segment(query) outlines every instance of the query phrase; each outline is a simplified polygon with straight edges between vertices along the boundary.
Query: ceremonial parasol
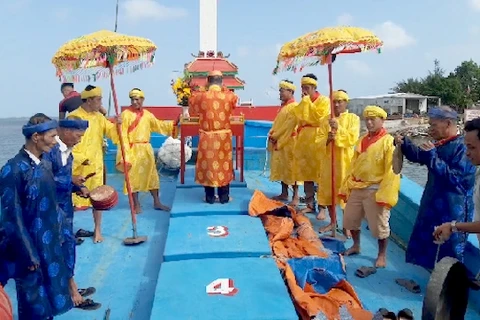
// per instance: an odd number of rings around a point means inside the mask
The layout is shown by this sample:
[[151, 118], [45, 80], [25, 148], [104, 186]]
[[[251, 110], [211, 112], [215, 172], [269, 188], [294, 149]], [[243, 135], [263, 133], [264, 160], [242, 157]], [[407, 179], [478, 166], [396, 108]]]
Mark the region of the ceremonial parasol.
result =
[[[127, 72], [134, 72], [153, 65], [154, 56], [157, 48], [153, 42], [144, 38], [129, 36], [106, 30], [102, 30], [72, 40], [64, 44], [53, 57], [52, 62], [56, 66], [57, 76], [66, 81], [78, 82], [83, 81], [95, 81], [101, 78], [110, 77], [110, 81], [116, 116], [120, 117], [120, 112], [114, 82], [114, 75], [121, 75]], [[123, 138], [121, 132], [121, 126], [117, 124], [124, 169], [125, 178], [131, 212], [133, 231], [133, 237], [124, 239], [124, 245], [132, 245], [142, 243], [148, 238], [137, 235], [136, 216], [127, 165], [125, 158], [125, 151]]]
[[[302, 71], [304, 67], [328, 64], [329, 91], [331, 106], [331, 119], [335, 118], [334, 110], [333, 95], [332, 64], [338, 54], [355, 53], [373, 50], [380, 52], [383, 42], [371, 32], [363, 28], [351, 27], [331, 27], [321, 29], [317, 31], [309, 33], [283, 45], [280, 50], [277, 60], [277, 65], [273, 72], [275, 75], [280, 71]], [[335, 237], [336, 233], [336, 196], [335, 165], [335, 145], [331, 142], [331, 153], [332, 161], [331, 165], [332, 177], [332, 206], [333, 210], [331, 223], [333, 224], [332, 236]]]

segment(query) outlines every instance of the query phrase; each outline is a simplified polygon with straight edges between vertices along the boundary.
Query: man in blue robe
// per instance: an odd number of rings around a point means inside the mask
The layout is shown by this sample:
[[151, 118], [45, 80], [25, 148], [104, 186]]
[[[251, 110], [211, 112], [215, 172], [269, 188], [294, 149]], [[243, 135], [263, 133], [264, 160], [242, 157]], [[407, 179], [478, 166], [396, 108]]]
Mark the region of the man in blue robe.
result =
[[44, 161], [50, 162], [54, 176], [56, 187], [57, 199], [59, 206], [65, 214], [65, 218], [62, 225], [62, 229], [64, 240], [62, 247], [64, 253], [64, 257], [68, 270], [68, 275], [70, 291], [72, 299], [76, 308], [87, 310], [96, 310], [102, 305], [90, 299], [83, 298], [89, 296], [96, 292], [95, 288], [91, 287], [84, 289], [78, 289], [74, 277], [74, 272], [76, 257], [76, 239], [73, 233], [73, 224], [74, 210], [72, 198], [72, 193], [77, 193], [88, 197], [88, 190], [83, 184], [86, 178], [77, 176], [72, 177], [73, 156], [71, 151], [74, 146], [79, 143], [85, 131], [88, 127], [88, 122], [80, 119], [59, 120], [58, 136], [56, 138], [58, 144], [50, 150], [50, 152], [44, 154]]
[[[464, 142], [464, 137], [458, 134], [457, 123], [457, 113], [449, 107], [445, 106], [431, 109], [428, 113], [430, 127], [429, 134], [436, 142], [428, 142], [416, 147], [411, 140], [400, 137], [396, 137], [396, 145], [401, 144], [402, 153], [410, 161], [427, 166], [428, 170], [428, 178], [421, 201], [415, 224], [409, 242], [406, 254], [406, 261], [423, 267], [430, 271], [434, 268], [438, 246], [433, 241], [432, 233], [435, 227], [453, 220], [460, 222], [472, 222], [474, 208], [473, 203], [473, 197], [475, 174], [475, 168], [466, 156], [466, 148]], [[465, 233], [457, 233], [440, 246], [438, 260], [446, 256], [450, 256], [462, 261], [467, 237]]]
[[0, 246], [0, 257], [14, 268], [7, 276], [0, 280], [3, 282], [11, 278], [15, 280], [17, 295], [19, 320], [40, 320], [51, 319], [70, 310], [73, 306], [68, 285], [68, 271], [64, 258], [62, 248], [63, 237], [61, 229], [64, 214], [58, 206], [55, 191], [55, 183], [49, 162], [41, 160], [42, 154], [51, 150], [56, 143], [57, 128], [58, 124], [43, 114], [35, 114], [21, 130], [26, 139], [25, 144], [16, 156], [8, 161], [1, 170], [0, 177], [0, 189], [2, 212], [0, 219], [0, 234], [3, 234]]

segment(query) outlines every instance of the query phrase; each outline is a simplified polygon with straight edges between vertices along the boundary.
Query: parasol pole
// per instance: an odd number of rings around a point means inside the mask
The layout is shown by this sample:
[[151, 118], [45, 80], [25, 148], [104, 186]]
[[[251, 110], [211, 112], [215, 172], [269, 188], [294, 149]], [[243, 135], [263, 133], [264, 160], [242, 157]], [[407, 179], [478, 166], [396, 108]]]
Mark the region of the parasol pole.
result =
[[[125, 179], [132, 220], [133, 237], [124, 240], [124, 244], [129, 245], [143, 243], [146, 239], [146, 237], [138, 237], [137, 232], [137, 223], [135, 210], [129, 175], [129, 169], [126, 160], [125, 148], [123, 138], [122, 132], [121, 125], [117, 123], [116, 125], [119, 138], [121, 152]], [[109, 62], [108, 66], [110, 73], [110, 81], [112, 94], [116, 116], [120, 117], [119, 107], [115, 87], [114, 78], [114, 74], [113, 65]]]
[[[333, 225], [332, 232], [332, 237], [335, 238], [336, 236], [337, 221], [336, 208], [336, 182], [335, 167], [336, 169], [335, 160], [335, 143], [333, 140], [330, 147], [331, 149], [331, 192], [332, 200], [331, 211], [332, 209], [331, 215], [332, 219], [331, 224]], [[331, 53], [328, 58], [328, 79], [329, 85], [330, 107], [331, 108], [330, 117], [331, 119], [335, 119], [335, 114], [333, 96], [333, 81], [332, 62], [333, 64], [332, 57]]]

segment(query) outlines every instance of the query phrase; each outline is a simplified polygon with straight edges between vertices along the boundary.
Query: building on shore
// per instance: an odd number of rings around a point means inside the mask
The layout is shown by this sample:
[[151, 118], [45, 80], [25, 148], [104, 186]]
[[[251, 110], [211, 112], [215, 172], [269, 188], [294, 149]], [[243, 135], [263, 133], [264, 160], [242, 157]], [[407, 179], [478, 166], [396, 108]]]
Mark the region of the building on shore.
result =
[[377, 105], [383, 108], [388, 113], [389, 117], [396, 118], [400, 118], [413, 116], [414, 114], [419, 115], [426, 113], [429, 107], [433, 105], [441, 105], [440, 97], [426, 96], [410, 93], [395, 93], [393, 94], [388, 94], [373, 96], [367, 96], [354, 98], [349, 101], [349, 108], [350, 112], [361, 115], [365, 107], [369, 105]]

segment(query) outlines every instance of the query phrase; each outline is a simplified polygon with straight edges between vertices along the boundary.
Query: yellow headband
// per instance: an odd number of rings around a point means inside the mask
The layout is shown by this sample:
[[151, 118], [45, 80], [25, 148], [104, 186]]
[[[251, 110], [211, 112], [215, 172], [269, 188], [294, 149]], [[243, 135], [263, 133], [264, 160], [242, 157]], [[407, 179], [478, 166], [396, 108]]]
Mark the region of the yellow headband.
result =
[[316, 87], [317, 85], [317, 81], [314, 79], [307, 77], [302, 77], [301, 81], [301, 85], [312, 85]]
[[100, 87], [96, 87], [96, 88], [89, 91], [84, 90], [84, 91], [81, 92], [81, 99], [86, 99], [96, 97], [101, 97], [102, 95], [102, 90]]
[[349, 97], [348, 94], [342, 91], [334, 91], [333, 94], [333, 100], [340, 101], [349, 101]]
[[282, 89], [290, 90], [294, 91], [296, 90], [296, 86], [293, 84], [285, 81], [281, 81], [279, 85], [279, 88]]
[[366, 118], [372, 118], [376, 117], [381, 118], [385, 120], [387, 117], [387, 112], [381, 108], [377, 106], [369, 105], [370, 106], [366, 106], [363, 112], [363, 117]]
[[145, 98], [145, 96], [142, 90], [136, 89], [134, 89], [129, 92], [129, 98]]

